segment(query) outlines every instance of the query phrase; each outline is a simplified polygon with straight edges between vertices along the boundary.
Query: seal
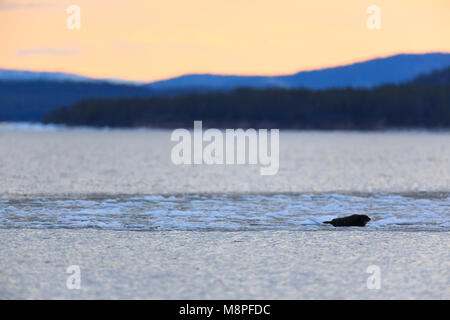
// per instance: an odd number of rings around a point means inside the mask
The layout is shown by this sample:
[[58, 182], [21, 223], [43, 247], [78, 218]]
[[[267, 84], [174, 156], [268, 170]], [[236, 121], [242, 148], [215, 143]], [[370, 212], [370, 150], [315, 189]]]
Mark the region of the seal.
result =
[[340, 218], [336, 218], [330, 221], [325, 221], [324, 223], [333, 225], [334, 227], [338, 227], [355, 226], [364, 227], [371, 219], [366, 215], [350, 215], [352, 216], [348, 216]]

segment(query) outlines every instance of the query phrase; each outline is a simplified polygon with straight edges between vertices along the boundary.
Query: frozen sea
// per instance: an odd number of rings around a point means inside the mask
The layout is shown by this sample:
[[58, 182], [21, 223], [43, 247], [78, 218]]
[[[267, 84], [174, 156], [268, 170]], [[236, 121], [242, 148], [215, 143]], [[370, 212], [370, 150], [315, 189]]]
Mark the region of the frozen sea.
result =
[[166, 231], [170, 230], [201, 231], [314, 230], [328, 230], [331, 226], [323, 226], [322, 221], [350, 214], [366, 214], [373, 218], [366, 228], [370, 230], [399, 230], [450, 231], [450, 133], [410, 131], [386, 132], [307, 132], [281, 131], [279, 173], [273, 176], [260, 176], [258, 165], [174, 165], [170, 159], [171, 150], [175, 143], [170, 141], [170, 130], [97, 130], [84, 128], [70, 129], [62, 127], [25, 124], [2, 124], [0, 131], [0, 228], [94, 228], [116, 230]]
[[[450, 133], [418, 131], [350, 132], [280, 131], [280, 170], [275, 176], [260, 176], [258, 165], [174, 165], [170, 159], [171, 148], [170, 131], [153, 129], [125, 130], [69, 128], [31, 124], [0, 124], [0, 299], [383, 299], [450, 299]], [[350, 214], [368, 214], [372, 219], [365, 228], [335, 228], [321, 222]], [[68, 278], [67, 267], [76, 265], [81, 269], [81, 286], [79, 290], [69, 290], [66, 284]], [[380, 288], [373, 290], [367, 284], [372, 266], [380, 269]]]

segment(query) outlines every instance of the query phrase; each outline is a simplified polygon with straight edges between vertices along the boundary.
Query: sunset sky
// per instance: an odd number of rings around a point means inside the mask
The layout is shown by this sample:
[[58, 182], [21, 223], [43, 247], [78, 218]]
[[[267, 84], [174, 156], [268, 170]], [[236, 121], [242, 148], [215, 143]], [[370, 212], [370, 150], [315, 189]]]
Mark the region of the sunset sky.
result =
[[[119, 78], [131, 80], [152, 81], [189, 73], [206, 73], [256, 75], [290, 74], [298, 71], [339, 65], [399, 53], [450, 52], [450, 0], [276, 0], [80, 0], [60, 1], [54, 0], [32, 1], [0, 0], [0, 68], [68, 72], [99, 78]], [[66, 27], [67, 7], [73, 4], [81, 7], [81, 30], [70, 30]], [[378, 5], [381, 9], [381, 30], [369, 30], [365, 24], [369, 16], [365, 10], [371, 5]]]

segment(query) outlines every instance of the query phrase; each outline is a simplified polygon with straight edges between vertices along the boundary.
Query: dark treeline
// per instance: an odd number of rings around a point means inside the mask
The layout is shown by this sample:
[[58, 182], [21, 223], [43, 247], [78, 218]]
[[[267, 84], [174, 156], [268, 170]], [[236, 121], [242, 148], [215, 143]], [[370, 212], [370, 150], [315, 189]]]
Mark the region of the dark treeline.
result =
[[357, 129], [414, 128], [450, 128], [450, 83], [432, 85], [422, 82], [398, 85], [388, 85], [372, 89], [340, 89], [317, 91], [302, 89], [266, 89], [262, 90], [240, 89], [231, 92], [215, 93], [195, 93], [169, 97], [132, 98], [128, 99], [99, 99], [83, 101], [72, 106], [54, 110], [46, 118], [45, 122], [70, 125], [104, 126], [115, 127], [129, 127], [148, 126], [169, 128], [182, 127], [193, 127], [193, 120], [203, 120], [204, 126], [224, 128], [251, 127], [260, 128], [315, 129]]

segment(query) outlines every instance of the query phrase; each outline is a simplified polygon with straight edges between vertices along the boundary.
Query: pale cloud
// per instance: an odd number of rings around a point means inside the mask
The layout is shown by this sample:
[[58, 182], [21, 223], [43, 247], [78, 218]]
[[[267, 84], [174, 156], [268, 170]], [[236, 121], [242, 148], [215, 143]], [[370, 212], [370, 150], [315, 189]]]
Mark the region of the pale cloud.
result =
[[43, 55], [62, 56], [69, 56], [76, 55], [80, 54], [78, 50], [70, 49], [66, 49], [44, 48], [31, 48], [29, 49], [23, 49], [16, 52], [16, 56], [22, 56], [39, 55]]
[[60, 6], [60, 4], [53, 2], [19, 2], [8, 0], [0, 0], [0, 10], [8, 10], [27, 9], [48, 8]]

